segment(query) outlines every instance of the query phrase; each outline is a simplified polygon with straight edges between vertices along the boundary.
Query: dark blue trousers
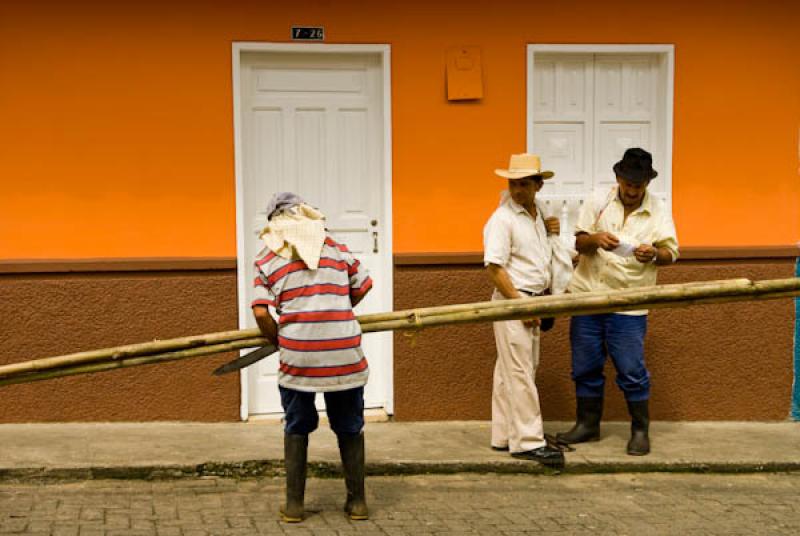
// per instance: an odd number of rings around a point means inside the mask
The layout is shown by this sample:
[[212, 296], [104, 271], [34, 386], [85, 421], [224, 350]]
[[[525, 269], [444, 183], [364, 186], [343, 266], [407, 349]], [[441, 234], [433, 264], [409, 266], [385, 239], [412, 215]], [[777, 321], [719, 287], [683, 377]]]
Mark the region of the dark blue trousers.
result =
[[607, 354], [611, 357], [617, 372], [616, 382], [628, 401], [640, 401], [649, 399], [650, 389], [650, 376], [644, 361], [644, 340], [647, 324], [647, 315], [635, 316], [612, 313], [571, 317], [570, 334], [572, 357], [572, 378], [576, 385], [576, 396], [590, 398], [603, 396], [605, 379], [603, 371]]
[[[353, 389], [324, 393], [327, 414], [331, 428], [336, 435], [359, 435], [364, 427], [363, 411], [364, 413], [363, 386]], [[286, 434], [307, 435], [317, 429], [319, 422], [319, 418], [315, 403], [316, 393], [299, 391], [282, 387], [279, 387], [282, 405], [285, 413], [285, 430]]]

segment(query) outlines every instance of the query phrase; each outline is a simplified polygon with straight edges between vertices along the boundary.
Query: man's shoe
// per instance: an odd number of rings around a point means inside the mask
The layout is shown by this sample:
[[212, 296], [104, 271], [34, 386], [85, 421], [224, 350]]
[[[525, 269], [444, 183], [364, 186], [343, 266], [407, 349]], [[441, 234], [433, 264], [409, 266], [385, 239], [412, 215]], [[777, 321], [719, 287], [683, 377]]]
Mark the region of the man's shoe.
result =
[[565, 459], [563, 453], [559, 450], [546, 445], [532, 450], [513, 453], [510, 455], [515, 458], [536, 461], [546, 466], [550, 467], [563, 468], [565, 464]]

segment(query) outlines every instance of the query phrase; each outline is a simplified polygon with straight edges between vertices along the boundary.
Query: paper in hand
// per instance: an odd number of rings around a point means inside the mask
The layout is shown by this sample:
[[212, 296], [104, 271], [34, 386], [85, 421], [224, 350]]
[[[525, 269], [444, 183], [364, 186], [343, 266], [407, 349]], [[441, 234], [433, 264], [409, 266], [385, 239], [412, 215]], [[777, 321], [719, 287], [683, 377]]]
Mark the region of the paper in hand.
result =
[[633, 256], [636, 246], [626, 242], [620, 241], [619, 245], [615, 248], [609, 251], [621, 257], [628, 257]]

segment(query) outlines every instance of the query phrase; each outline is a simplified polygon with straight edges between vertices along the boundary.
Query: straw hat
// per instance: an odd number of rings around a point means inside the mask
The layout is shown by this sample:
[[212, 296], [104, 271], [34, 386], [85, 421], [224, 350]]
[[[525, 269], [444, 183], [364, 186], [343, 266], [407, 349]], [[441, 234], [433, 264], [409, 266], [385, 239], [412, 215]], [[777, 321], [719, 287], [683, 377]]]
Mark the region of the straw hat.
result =
[[496, 169], [495, 173], [499, 176], [509, 179], [518, 179], [531, 176], [540, 176], [544, 179], [548, 179], [554, 176], [553, 171], [542, 171], [540, 159], [538, 155], [526, 153], [520, 154], [512, 154], [510, 158], [509, 169]]

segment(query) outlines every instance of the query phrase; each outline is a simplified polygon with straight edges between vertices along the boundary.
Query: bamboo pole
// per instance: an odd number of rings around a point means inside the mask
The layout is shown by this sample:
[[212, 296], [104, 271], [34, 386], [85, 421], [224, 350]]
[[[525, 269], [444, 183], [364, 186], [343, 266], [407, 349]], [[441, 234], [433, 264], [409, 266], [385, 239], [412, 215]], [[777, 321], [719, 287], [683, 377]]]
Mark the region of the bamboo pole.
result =
[[[250, 338], [257, 338], [262, 335], [256, 327], [252, 329], [229, 331], [127, 345], [10, 364], [0, 367], [0, 378], [64, 367], [100, 362], [122, 360], [137, 356], [165, 353], [192, 348], [200, 348]], [[377, 331], [368, 326], [386, 321], [403, 321], [418, 314], [425, 317], [460, 312], [468, 312], [499, 307], [497, 300], [477, 303], [430, 307], [416, 310], [360, 315], [358, 319], [364, 332]], [[675, 287], [688, 289], [697, 288], [713, 290], [723, 293], [749, 288], [753, 283], [747, 279], [725, 280], [688, 283], [615, 291], [620, 296], [638, 296], [644, 288], [653, 288], [666, 290]], [[548, 296], [504, 301], [503, 304], [527, 304], [534, 300], [539, 304], [547, 304], [553, 301], [560, 301], [569, 296], [586, 298], [607, 296], [609, 292], [593, 292], [571, 295]], [[203, 351], [192, 355], [207, 355]]]
[[552, 317], [607, 313], [646, 309], [653, 309], [754, 300], [766, 300], [795, 297], [800, 296], [800, 288], [792, 290], [763, 290], [755, 292], [710, 296], [694, 293], [683, 296], [656, 296], [650, 301], [633, 301], [624, 296], [610, 300], [603, 300], [598, 297], [592, 297], [584, 301], [541, 304], [531, 308], [515, 300], [517, 303], [500, 302], [500, 307], [431, 316], [425, 316], [410, 314], [404, 319], [371, 323], [363, 331], [412, 330], [439, 326], [494, 321], [524, 319], [535, 317]]
[[500, 320], [523, 319], [533, 316], [542, 317], [570, 316], [577, 314], [589, 314], [658, 308], [666, 304], [676, 302], [740, 296], [747, 300], [752, 296], [768, 292], [800, 291], [800, 277], [755, 283], [746, 279], [725, 280], [701, 283], [664, 285], [614, 291], [590, 292], [480, 303], [478, 307], [471, 307], [467, 304], [415, 310], [404, 312], [402, 318], [369, 323], [371, 329], [378, 331], [429, 327], [441, 325]]
[[248, 348], [268, 344], [267, 340], [261, 336], [256, 338], [241, 339], [225, 343], [150, 355], [140, 355], [124, 359], [75, 365], [4, 377], [0, 379], [0, 386], [38, 381], [80, 374], [100, 372], [141, 365], [160, 363]]
[[[646, 287], [633, 288], [610, 291], [603, 291], [585, 292], [577, 294], [566, 294], [519, 298], [515, 300], [506, 300], [502, 302], [507, 304], [520, 303], [528, 303], [532, 300], [536, 300], [536, 303], [548, 303], [552, 301], [560, 301], [569, 297], [585, 297], [606, 296], [611, 292], [620, 296], [636, 296], [641, 295], [643, 290], [650, 289], [665, 289], [678, 288], [691, 289], [695, 288], [718, 289], [721, 293], [745, 291], [754, 284], [751, 280], [744, 278], [733, 279], [702, 281]], [[477, 310], [498, 307], [498, 300], [472, 303], [429, 307], [414, 310], [425, 316]], [[401, 320], [407, 317], [411, 311], [399, 311], [365, 314], [358, 317], [363, 329], [366, 324], [394, 320]], [[778, 287], [785, 285], [787, 280], [779, 279]]]
[[[100, 362], [122, 360], [137, 356], [158, 354], [193, 348], [204, 348], [246, 339], [261, 338], [261, 332], [257, 327], [252, 329], [228, 331], [164, 340], [160, 340], [89, 351], [10, 364], [0, 367], [0, 378], [9, 376], [53, 369], [58, 367], [71, 366]], [[249, 346], [238, 346], [243, 349]]]
[[[444, 306], [358, 317], [364, 333], [391, 330], [412, 330], [435, 326], [539, 317], [591, 314], [641, 309], [661, 308], [752, 300], [768, 300], [800, 296], [800, 277], [752, 282], [745, 279], [656, 286], [605, 292], [597, 292]], [[30, 361], [25, 373], [8, 371], [12, 366], [0, 367], [0, 386], [48, 379], [170, 361], [265, 345], [266, 341], [256, 329], [233, 331], [155, 342], [169, 347], [197, 340], [217, 340], [232, 335], [234, 340], [202, 346], [146, 355], [139, 354], [123, 358], [109, 357], [107, 362], [74, 363], [47, 368], [41, 363], [51, 364], [60, 358]], [[81, 353], [97, 355], [116, 356], [120, 348], [144, 348], [151, 343]], [[72, 354], [61, 358], [71, 358], [78, 354]]]
[[[109, 362], [93, 363], [43, 371], [10, 377], [0, 378], [0, 386], [38, 381], [74, 375], [106, 371], [140, 365], [154, 364], [171, 361], [214, 354], [269, 344], [265, 337], [239, 340], [226, 344], [222, 344], [147, 356], [140, 356]], [[677, 302], [666, 302], [648, 305], [649, 308], [663, 308], [751, 300], [767, 300], [796, 297], [800, 295], [800, 290], [782, 292], [778, 291], [768, 291], [755, 296], [734, 295], [696, 299]], [[364, 332], [421, 329], [415, 326], [407, 324], [397, 325], [385, 325], [396, 321], [372, 323], [365, 326]], [[467, 319], [458, 319], [446, 318], [450, 315], [438, 315], [434, 323], [427, 323], [424, 327], [431, 327], [437, 325], [470, 323], [489, 321], [477, 318]], [[531, 316], [530, 312], [523, 313], [499, 314], [497, 319], [527, 318]], [[620, 311], [620, 307], [611, 307], [607, 310], [599, 310], [591, 313]]]
[[[98, 362], [116, 361], [144, 355], [152, 355], [192, 348], [202, 348], [249, 338], [257, 338], [261, 336], [260, 329], [252, 329], [228, 331], [127, 345], [21, 362], [0, 366], [0, 378]], [[358, 319], [364, 332], [377, 331], [370, 328], [371, 324], [391, 320], [401, 321], [418, 313], [425, 316], [494, 308], [498, 306], [498, 301], [489, 301], [469, 304], [460, 304], [425, 308], [414, 311], [405, 311], [360, 315]], [[746, 279], [725, 280], [687, 283], [678, 285], [664, 285], [655, 288], [665, 289], [677, 286], [684, 288], [702, 288], [717, 289], [721, 292], [727, 292], [732, 289], [745, 288], [753, 283]], [[506, 304], [527, 303], [533, 300], [543, 304], [563, 299], [565, 295], [507, 300]], [[621, 296], [635, 296], [641, 293], [640, 289], [626, 289], [617, 291]], [[588, 298], [594, 296], [607, 296], [607, 292], [580, 293], [580, 296]], [[195, 352], [192, 356], [206, 355], [213, 352]]]

